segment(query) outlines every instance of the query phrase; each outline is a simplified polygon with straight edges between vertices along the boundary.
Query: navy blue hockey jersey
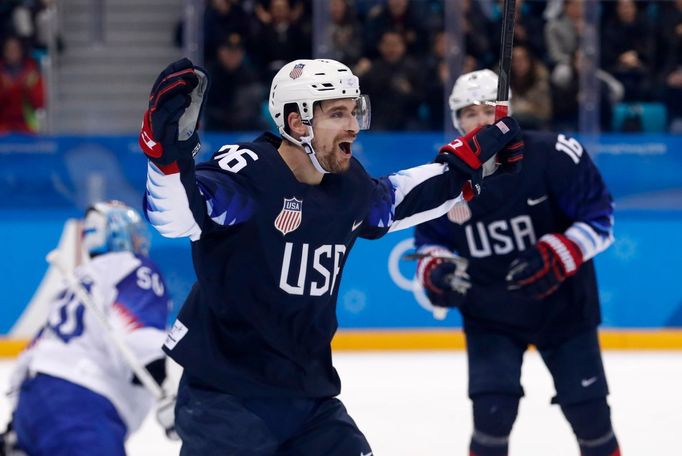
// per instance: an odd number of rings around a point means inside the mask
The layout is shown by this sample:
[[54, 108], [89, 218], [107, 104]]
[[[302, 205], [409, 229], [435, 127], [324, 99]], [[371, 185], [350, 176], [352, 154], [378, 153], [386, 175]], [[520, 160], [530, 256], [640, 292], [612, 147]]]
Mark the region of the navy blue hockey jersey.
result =
[[[470, 203], [459, 203], [446, 215], [417, 227], [415, 231], [416, 244], [420, 251], [441, 247], [469, 259], [468, 273], [474, 286], [467, 293], [464, 305], [460, 308], [465, 326], [480, 325], [518, 335], [538, 344], [557, 342], [583, 328], [592, 327], [600, 322], [599, 299], [592, 257], [612, 243], [612, 199], [596, 167], [578, 140], [560, 134], [524, 132], [525, 152], [522, 171], [516, 175], [500, 175], [484, 182], [482, 194]], [[568, 278], [557, 291], [542, 301], [533, 301], [506, 290], [505, 279], [509, 265], [521, 251], [531, 247], [544, 233], [564, 233], [579, 246], [585, 262], [574, 276]]]
[[336, 299], [343, 267], [357, 237], [377, 238], [390, 231], [406, 228], [446, 213], [459, 198], [460, 179], [444, 165], [434, 163], [413, 168], [379, 179], [370, 178], [357, 160], [352, 159], [350, 169], [343, 174], [325, 174], [319, 186], [300, 183], [278, 153], [279, 138], [266, 133], [251, 143], [223, 146], [208, 162], [195, 166], [191, 161], [180, 163], [180, 174], [164, 175], [149, 163], [145, 212], [150, 222], [165, 236], [188, 236], [192, 241], [193, 260], [198, 280], [184, 304], [164, 346], [166, 353], [182, 365], [191, 378], [213, 388], [238, 395], [320, 397], [337, 395], [341, 389], [339, 379], [332, 365], [330, 343], [337, 328]]

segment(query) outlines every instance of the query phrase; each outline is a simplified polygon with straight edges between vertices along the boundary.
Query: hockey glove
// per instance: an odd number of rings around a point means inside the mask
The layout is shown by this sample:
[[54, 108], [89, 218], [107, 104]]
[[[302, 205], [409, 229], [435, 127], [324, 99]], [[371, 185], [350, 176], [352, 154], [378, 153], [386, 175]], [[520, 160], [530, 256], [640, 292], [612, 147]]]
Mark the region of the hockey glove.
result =
[[494, 167], [484, 169], [481, 165], [498, 154], [498, 160], [501, 164], [501, 172], [512, 171], [511, 164], [513, 163], [519, 166], [523, 156], [523, 142], [519, 125], [513, 117], [504, 117], [491, 125], [477, 128], [447, 144], [440, 148], [440, 152], [436, 158], [436, 163], [447, 163], [449, 167], [453, 168], [464, 174], [468, 180], [462, 187], [462, 192], [465, 200], [470, 201], [481, 193], [481, 180], [496, 171]]
[[497, 173], [516, 174], [521, 171], [525, 145], [522, 132], [519, 130], [517, 134], [511, 140], [496, 156], [496, 161], [499, 166]]
[[460, 307], [464, 301], [468, 290], [471, 286], [466, 269], [466, 260], [453, 256], [449, 251], [442, 249], [435, 249], [428, 252], [433, 256], [426, 256], [420, 259], [417, 268], [417, 276], [425, 291], [432, 305], [445, 308]]
[[148, 108], [144, 115], [143, 122], [139, 138], [139, 145], [147, 157], [165, 174], [171, 174], [179, 171], [177, 163], [179, 159], [193, 157], [198, 152], [200, 145], [197, 131], [199, 119], [208, 85], [208, 76], [204, 70], [194, 66], [188, 59], [184, 58], [171, 64], [161, 72], [151, 90]]
[[156, 415], [157, 421], [165, 431], [167, 437], [171, 440], [180, 440], [175, 428], [175, 415], [176, 395], [172, 394], [173, 395], [163, 396], [157, 403]]
[[575, 274], [583, 261], [581, 251], [575, 243], [562, 234], [547, 234], [542, 236], [535, 246], [525, 251], [515, 260], [511, 264], [506, 278], [508, 289], [518, 291], [530, 298], [538, 300], [545, 298], [554, 292], [566, 278]]

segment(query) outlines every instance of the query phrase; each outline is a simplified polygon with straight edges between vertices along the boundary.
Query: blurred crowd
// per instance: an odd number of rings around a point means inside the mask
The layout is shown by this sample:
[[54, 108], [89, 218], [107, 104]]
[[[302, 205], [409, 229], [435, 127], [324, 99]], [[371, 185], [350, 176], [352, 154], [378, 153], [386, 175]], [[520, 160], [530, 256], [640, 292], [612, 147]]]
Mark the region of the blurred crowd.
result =
[[[347, 63], [360, 78], [363, 91], [379, 102], [373, 106], [372, 130], [441, 130], [445, 124], [447, 86], [456, 78], [445, 61], [451, 35], [445, 33], [445, 0], [327, 0], [328, 22], [324, 36], [313, 37], [312, 0], [207, 0], [203, 22], [204, 62], [212, 77], [212, 90], [206, 106], [204, 126], [209, 130], [255, 130], [268, 128], [267, 101], [270, 80], [285, 62], [298, 58], [313, 58], [315, 42], [324, 41], [324, 56]], [[658, 115], [671, 132], [682, 132], [682, 0], [643, 1], [617, 0], [599, 2], [600, 61], [596, 61], [601, 131], [643, 131], [647, 116]], [[580, 69], [586, 62], [580, 51], [580, 40], [585, 28], [583, 0], [518, 1], [511, 78], [513, 112], [525, 128], [577, 130], [579, 109], [582, 99]], [[32, 131], [30, 113], [43, 107], [43, 88], [35, 57], [46, 49], [43, 14], [50, 0], [1, 0], [0, 5], [0, 27], [3, 46], [0, 61], [0, 130]], [[461, 72], [496, 67], [498, 61], [502, 0], [459, 0], [463, 49]]]
[[49, 36], [47, 9], [52, 0], [0, 0], [0, 133], [12, 132], [25, 133], [34, 133], [38, 131], [38, 118], [45, 105], [45, 90], [39, 61], [47, 52]]
[[[445, 85], [451, 80], [445, 60], [448, 43], [444, 25], [444, 0], [328, 0], [329, 24], [324, 37], [316, 37], [328, 41], [325, 56], [347, 63], [361, 79], [361, 88], [373, 99], [382, 101], [373, 106], [372, 130], [439, 130], [443, 128]], [[213, 130], [246, 130], [263, 128], [266, 116], [262, 115], [271, 77], [285, 62], [297, 58], [311, 58], [313, 54], [311, 2], [300, 0], [208, 0], [204, 21], [204, 58], [214, 82], [206, 114], [206, 128]], [[602, 132], [614, 130], [614, 106], [637, 102], [637, 106], [655, 104], [665, 108], [669, 125], [682, 117], [682, 0], [652, 1], [614, 0], [602, 2], [599, 11], [601, 53], [597, 68], [600, 97], [600, 125]], [[583, 0], [518, 1], [511, 77], [512, 109], [524, 127], [578, 130], [580, 68], [584, 61], [578, 48], [584, 27]], [[498, 60], [502, 0], [460, 0], [464, 44], [463, 72], [496, 66]], [[616, 129], [630, 131], [641, 129], [634, 113], [626, 112]]]

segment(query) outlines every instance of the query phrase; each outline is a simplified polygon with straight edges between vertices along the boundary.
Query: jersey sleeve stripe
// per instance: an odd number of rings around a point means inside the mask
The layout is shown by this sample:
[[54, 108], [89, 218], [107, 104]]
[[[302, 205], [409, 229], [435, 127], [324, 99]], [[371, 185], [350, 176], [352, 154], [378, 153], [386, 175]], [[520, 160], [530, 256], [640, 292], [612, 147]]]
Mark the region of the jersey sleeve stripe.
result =
[[458, 201], [463, 200], [460, 194], [457, 197], [446, 201], [437, 207], [432, 209], [413, 214], [407, 217], [398, 220], [394, 220], [389, 229], [390, 232], [408, 228], [441, 216], [447, 213]]
[[443, 175], [446, 171], [445, 165], [433, 163], [431, 164], [415, 167], [401, 171], [388, 177], [394, 188], [395, 196], [394, 209], [400, 204], [413, 189], [427, 180], [433, 177]]
[[575, 222], [564, 234], [579, 246], [583, 256], [584, 261], [586, 261], [603, 251], [613, 242], [614, 237], [611, 228], [604, 234], [599, 233], [587, 223], [583, 222]]
[[165, 237], [188, 237], [194, 241], [199, 239], [201, 235], [201, 228], [194, 219], [184, 187], [180, 179], [180, 173], [165, 175], [149, 161], [147, 174], [146, 209], [146, 215], [151, 224]]

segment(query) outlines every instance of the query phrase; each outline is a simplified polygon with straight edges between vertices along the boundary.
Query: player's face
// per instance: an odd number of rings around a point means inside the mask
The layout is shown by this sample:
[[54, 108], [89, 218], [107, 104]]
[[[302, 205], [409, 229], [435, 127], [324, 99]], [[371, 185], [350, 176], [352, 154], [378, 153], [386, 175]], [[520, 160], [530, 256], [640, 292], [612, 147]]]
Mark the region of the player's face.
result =
[[352, 144], [356, 138], [359, 131], [359, 125], [355, 115], [356, 103], [355, 99], [338, 99], [336, 100], [327, 100], [316, 104], [313, 119], [314, 138], [312, 144], [316, 152], [317, 157], [321, 165], [327, 170], [334, 173], [344, 172], [349, 168], [352, 155]]
[[493, 124], [495, 116], [495, 106], [484, 104], [479, 105], [470, 105], [460, 110], [459, 117], [460, 125], [465, 134], [466, 134], [480, 126]]

